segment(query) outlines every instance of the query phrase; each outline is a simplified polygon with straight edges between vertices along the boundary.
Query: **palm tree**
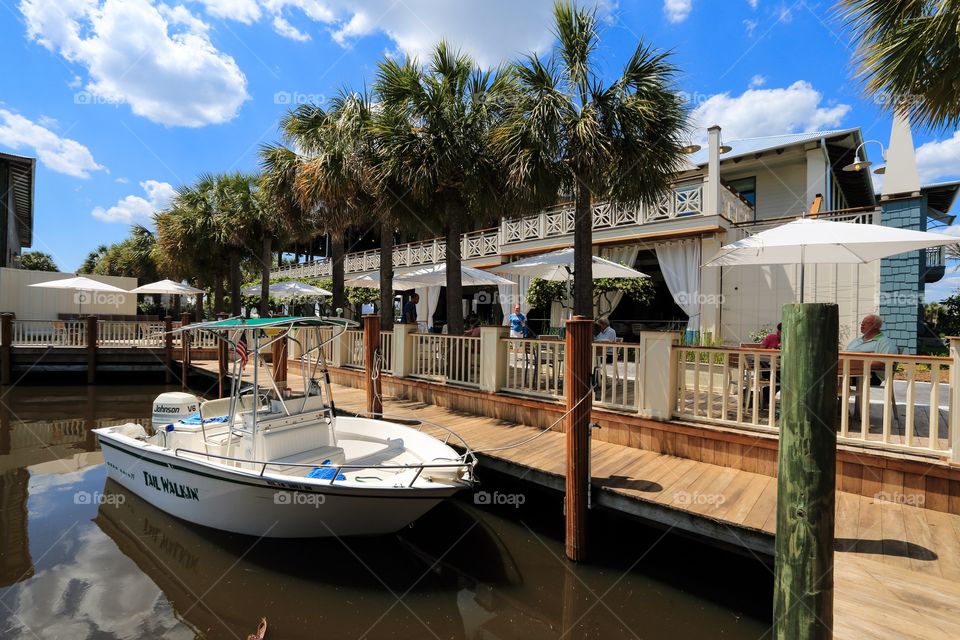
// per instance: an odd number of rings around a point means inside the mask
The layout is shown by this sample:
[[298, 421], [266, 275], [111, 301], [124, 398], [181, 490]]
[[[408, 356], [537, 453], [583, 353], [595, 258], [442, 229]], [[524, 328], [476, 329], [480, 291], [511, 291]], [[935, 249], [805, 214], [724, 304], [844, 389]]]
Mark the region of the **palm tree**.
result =
[[[264, 286], [269, 289], [269, 273], [271, 238], [271, 226], [259, 195], [255, 176], [237, 172], [218, 176], [214, 179], [212, 219], [215, 237], [220, 244], [228, 249], [231, 314], [236, 316], [241, 314], [241, 287], [242, 281], [241, 262], [247, 254], [259, 255]], [[261, 312], [266, 314], [269, 295], [261, 295]], [[265, 246], [267, 251], [265, 261], [262, 254], [253, 253], [258, 245]]]
[[97, 264], [108, 251], [108, 246], [104, 244], [101, 244], [94, 250], [88, 253], [80, 267], [77, 269], [77, 273], [84, 274], [93, 274]]
[[882, 98], [885, 105], [902, 110], [914, 123], [935, 128], [956, 127], [960, 122], [960, 87], [955, 80], [960, 74], [960, 0], [921, 1], [917, 0], [841, 0], [838, 9], [841, 18], [853, 33], [857, 45], [854, 61], [870, 92]]
[[572, 196], [575, 202], [574, 245], [574, 313], [588, 317], [593, 313], [591, 261], [592, 243], [592, 203], [601, 198], [620, 204], [653, 204], [669, 191], [671, 177], [681, 168], [681, 148], [688, 117], [673, 87], [676, 70], [666, 54], [658, 52], [641, 41], [626, 64], [621, 75], [608, 85], [603, 83], [593, 55], [600, 43], [596, 13], [564, 2], [554, 6], [558, 47], [545, 60], [533, 54], [513, 68], [518, 96], [508, 107], [504, 123], [494, 132], [493, 143], [508, 174], [507, 185], [515, 199], [530, 206], [556, 203], [560, 194]]
[[397, 177], [402, 187], [430, 214], [433, 222], [441, 222], [446, 240], [446, 279], [447, 321], [450, 334], [462, 333], [463, 327], [460, 238], [468, 221], [478, 221], [490, 214], [490, 195], [496, 184], [496, 165], [489, 152], [488, 135], [497, 118], [509, 88], [506, 76], [480, 70], [470, 57], [451, 49], [442, 40], [435, 48], [427, 65], [422, 67], [414, 60], [386, 60], [380, 63], [374, 89], [381, 110], [373, 125], [383, 157], [385, 174]]

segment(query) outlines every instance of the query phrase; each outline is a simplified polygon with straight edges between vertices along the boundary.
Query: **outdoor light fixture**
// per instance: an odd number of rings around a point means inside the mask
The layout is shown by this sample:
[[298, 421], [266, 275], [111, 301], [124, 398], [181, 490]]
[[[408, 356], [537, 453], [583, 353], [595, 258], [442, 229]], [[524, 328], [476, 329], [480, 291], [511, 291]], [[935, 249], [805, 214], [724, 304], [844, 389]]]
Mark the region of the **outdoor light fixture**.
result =
[[[881, 149], [881, 156], [885, 161], [886, 153], [883, 144], [877, 140], [868, 140], [861, 143], [855, 150], [855, 155], [854, 162], [843, 167], [843, 171], [856, 172], [868, 168], [874, 164], [865, 158], [862, 161], [859, 156], [859, 151], [868, 143], [872, 142], [878, 144]], [[885, 172], [885, 167], [881, 166], [874, 170], [874, 174], [883, 175]]]
[[720, 143], [718, 149], [718, 154], [724, 154], [732, 151], [732, 147], [728, 145], [723, 144], [722, 140], [722, 136], [720, 136], [719, 141]]
[[700, 151], [702, 147], [700, 145], [691, 143], [680, 148], [682, 153], [687, 154], [692, 154]]

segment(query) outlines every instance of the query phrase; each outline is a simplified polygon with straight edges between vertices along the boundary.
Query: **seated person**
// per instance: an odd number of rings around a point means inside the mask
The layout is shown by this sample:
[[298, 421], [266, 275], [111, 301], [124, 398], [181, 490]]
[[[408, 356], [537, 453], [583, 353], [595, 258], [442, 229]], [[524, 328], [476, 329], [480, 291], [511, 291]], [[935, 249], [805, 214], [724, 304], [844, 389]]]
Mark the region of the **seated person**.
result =
[[617, 337], [616, 332], [610, 325], [608, 320], [605, 318], [600, 318], [597, 322], [597, 324], [599, 331], [594, 339], [597, 342], [616, 342]]
[[780, 349], [781, 343], [782, 323], [778, 323], [776, 327], [776, 331], [767, 334], [761, 342], [761, 348], [768, 349]]
[[519, 304], [515, 304], [513, 308], [513, 313], [509, 316], [510, 336], [512, 338], [523, 338], [528, 337], [529, 333], [527, 326], [527, 320], [525, 315], [521, 312], [521, 308]]
[[[861, 335], [853, 339], [846, 347], [846, 351], [861, 353], [898, 354], [897, 345], [881, 331], [883, 323], [882, 319], [875, 314], [868, 314], [862, 320], [860, 326]], [[870, 377], [869, 382], [870, 386], [879, 386], [883, 381], [884, 377], [885, 361], [878, 360], [870, 362]], [[851, 376], [851, 380], [855, 386], [857, 395], [861, 392], [861, 376]], [[854, 410], [854, 417], [858, 416], [860, 403], [855, 401]]]

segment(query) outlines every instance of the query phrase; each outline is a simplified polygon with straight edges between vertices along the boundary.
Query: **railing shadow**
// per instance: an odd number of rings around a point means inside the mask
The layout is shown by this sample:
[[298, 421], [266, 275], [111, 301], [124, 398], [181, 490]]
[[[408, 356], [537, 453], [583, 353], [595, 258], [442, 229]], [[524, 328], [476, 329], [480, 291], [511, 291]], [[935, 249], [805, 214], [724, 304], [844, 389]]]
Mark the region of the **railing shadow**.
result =
[[882, 555], [909, 558], [917, 560], [934, 561], [939, 559], [938, 554], [924, 546], [903, 540], [891, 539], [877, 539], [867, 540], [852, 538], [836, 538], [834, 548], [838, 551], [868, 555]]

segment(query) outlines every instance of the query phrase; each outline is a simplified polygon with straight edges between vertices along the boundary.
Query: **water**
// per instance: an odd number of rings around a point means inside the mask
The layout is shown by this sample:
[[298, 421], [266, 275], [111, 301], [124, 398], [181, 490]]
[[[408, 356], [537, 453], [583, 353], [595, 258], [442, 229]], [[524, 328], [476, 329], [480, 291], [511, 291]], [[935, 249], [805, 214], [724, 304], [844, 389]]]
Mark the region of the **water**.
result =
[[149, 417], [151, 402], [162, 387], [96, 387], [18, 387], [6, 392], [0, 414], [0, 638], [247, 638], [263, 615], [269, 620], [268, 639], [327, 638], [524, 638], [761, 638], [768, 632], [772, 577], [768, 568], [754, 558], [723, 553], [685, 539], [596, 513], [591, 516], [591, 565], [574, 566], [563, 559], [561, 499], [486, 473], [484, 490], [523, 494], [524, 505], [475, 506], [470, 495], [445, 503], [398, 535], [366, 539], [293, 541], [263, 540], [219, 532], [182, 522], [154, 508], [107, 479], [90, 427]]

